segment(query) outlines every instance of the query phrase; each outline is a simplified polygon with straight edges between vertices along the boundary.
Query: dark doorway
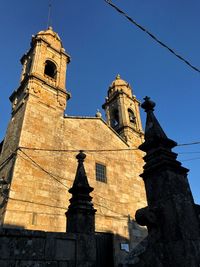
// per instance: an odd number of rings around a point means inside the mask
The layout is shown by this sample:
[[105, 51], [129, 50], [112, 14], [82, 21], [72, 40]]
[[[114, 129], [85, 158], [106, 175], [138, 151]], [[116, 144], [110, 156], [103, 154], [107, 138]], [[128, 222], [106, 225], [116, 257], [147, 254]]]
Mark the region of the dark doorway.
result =
[[97, 248], [96, 253], [97, 253], [96, 258], [96, 267], [112, 267], [114, 266], [113, 255], [113, 234], [109, 233], [96, 233], [96, 244]]

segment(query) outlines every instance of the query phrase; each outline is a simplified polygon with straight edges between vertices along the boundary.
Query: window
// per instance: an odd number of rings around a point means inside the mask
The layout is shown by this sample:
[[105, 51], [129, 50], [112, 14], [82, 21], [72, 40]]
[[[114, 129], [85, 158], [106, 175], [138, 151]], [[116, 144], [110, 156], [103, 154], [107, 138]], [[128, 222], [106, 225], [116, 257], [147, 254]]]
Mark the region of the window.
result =
[[114, 127], [118, 126], [119, 124], [119, 113], [117, 109], [115, 109], [112, 113], [111, 126]]
[[54, 79], [56, 79], [57, 73], [56, 65], [51, 61], [50, 60], [46, 60], [45, 65], [45, 67], [44, 74]]
[[106, 183], [107, 182], [106, 173], [106, 166], [98, 163], [96, 163], [96, 180], [102, 182]]
[[135, 124], [136, 122], [136, 118], [133, 111], [130, 109], [128, 109], [129, 119], [131, 123]]

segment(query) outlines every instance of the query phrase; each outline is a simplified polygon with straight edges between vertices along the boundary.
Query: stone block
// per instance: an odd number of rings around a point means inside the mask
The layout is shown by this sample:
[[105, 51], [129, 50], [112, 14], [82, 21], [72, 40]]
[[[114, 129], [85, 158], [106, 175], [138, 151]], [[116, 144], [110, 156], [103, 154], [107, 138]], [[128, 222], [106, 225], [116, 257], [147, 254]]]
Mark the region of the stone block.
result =
[[58, 260], [71, 260], [75, 259], [76, 248], [76, 244], [75, 240], [60, 239], [56, 239], [55, 244], [55, 249], [56, 253], [55, 254], [55, 259]]

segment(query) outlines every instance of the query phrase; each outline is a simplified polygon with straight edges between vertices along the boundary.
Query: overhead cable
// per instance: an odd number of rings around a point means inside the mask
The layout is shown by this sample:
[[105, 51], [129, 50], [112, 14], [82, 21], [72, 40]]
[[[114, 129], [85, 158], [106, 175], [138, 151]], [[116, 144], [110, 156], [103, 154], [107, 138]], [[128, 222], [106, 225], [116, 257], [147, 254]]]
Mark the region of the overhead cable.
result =
[[197, 142], [186, 143], [176, 145], [178, 146], [187, 146], [196, 145], [200, 144], [200, 141], [195, 141]]
[[160, 45], [165, 48], [172, 54], [187, 65], [194, 70], [200, 73], [200, 69], [196, 67], [187, 60], [180, 55], [172, 49], [167, 45], [158, 39], [155, 35], [150, 32], [145, 28], [139, 24], [126, 13], [119, 8], [109, 0], [104, 0], [105, 2], [111, 6], [118, 12], [124, 16], [132, 23], [141, 30], [143, 31], [148, 35], [156, 42]]
[[[20, 150], [33, 164], [47, 174], [51, 177], [56, 181], [66, 188], [69, 189], [69, 187], [68, 187], [63, 183], [53, 174], [46, 170], [35, 161], [28, 155], [23, 151], [20, 149]], [[63, 179], [62, 177], [61, 179]]]
[[[80, 149], [56, 149], [40, 148], [35, 148], [25, 147], [21, 146], [20, 149], [29, 150], [41, 151], [58, 152], [78, 152], [76, 153], [80, 152]], [[84, 152], [113, 152], [128, 151], [139, 150], [139, 148], [123, 148], [121, 149], [83, 149]]]

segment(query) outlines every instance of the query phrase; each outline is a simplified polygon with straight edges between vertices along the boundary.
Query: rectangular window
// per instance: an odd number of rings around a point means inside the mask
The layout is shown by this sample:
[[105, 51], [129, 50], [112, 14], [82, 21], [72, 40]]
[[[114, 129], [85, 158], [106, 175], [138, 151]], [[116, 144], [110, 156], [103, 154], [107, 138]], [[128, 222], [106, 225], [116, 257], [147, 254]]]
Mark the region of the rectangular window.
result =
[[106, 183], [107, 182], [106, 173], [106, 166], [98, 163], [96, 163], [96, 180], [102, 182]]

